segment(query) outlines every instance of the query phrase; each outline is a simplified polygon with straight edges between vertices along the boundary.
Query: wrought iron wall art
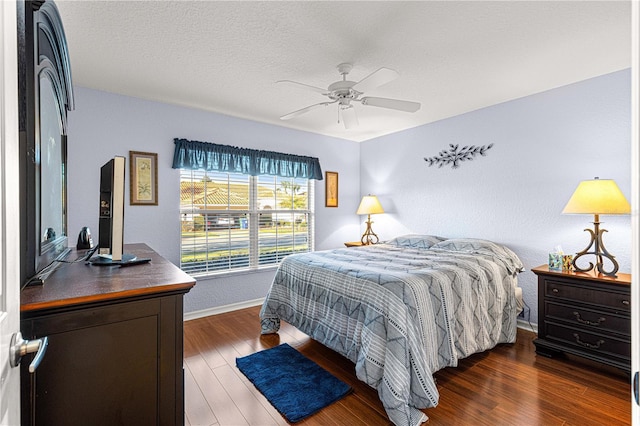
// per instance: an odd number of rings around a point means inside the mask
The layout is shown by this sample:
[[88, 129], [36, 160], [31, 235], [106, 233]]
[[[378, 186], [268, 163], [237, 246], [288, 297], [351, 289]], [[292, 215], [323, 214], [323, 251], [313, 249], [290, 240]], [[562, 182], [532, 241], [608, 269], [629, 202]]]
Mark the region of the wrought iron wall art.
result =
[[457, 168], [461, 165], [458, 163], [468, 160], [470, 161], [474, 159], [476, 155], [485, 156], [486, 152], [493, 147], [493, 143], [485, 146], [477, 146], [473, 145], [469, 146], [465, 146], [460, 149], [458, 144], [454, 145], [450, 143], [449, 149], [442, 150], [437, 156], [431, 157], [425, 157], [424, 160], [429, 163], [429, 166], [437, 165], [440, 169], [442, 166], [451, 164], [453, 169]]

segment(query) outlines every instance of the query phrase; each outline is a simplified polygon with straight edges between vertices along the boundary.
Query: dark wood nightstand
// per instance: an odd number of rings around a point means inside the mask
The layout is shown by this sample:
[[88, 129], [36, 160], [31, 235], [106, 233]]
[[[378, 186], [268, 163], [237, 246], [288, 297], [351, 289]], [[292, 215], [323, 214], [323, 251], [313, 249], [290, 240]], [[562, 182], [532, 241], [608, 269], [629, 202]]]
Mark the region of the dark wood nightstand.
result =
[[343, 244], [347, 247], [356, 247], [362, 246], [366, 245], [364, 244], [360, 241], [356, 241], [354, 242], [346, 242]]
[[538, 337], [534, 342], [537, 354], [551, 357], [563, 352], [580, 356], [622, 369], [630, 373], [631, 367], [631, 300], [630, 293], [631, 275], [619, 273], [617, 277], [610, 277], [591, 272], [550, 271], [547, 264], [531, 269], [538, 277]]

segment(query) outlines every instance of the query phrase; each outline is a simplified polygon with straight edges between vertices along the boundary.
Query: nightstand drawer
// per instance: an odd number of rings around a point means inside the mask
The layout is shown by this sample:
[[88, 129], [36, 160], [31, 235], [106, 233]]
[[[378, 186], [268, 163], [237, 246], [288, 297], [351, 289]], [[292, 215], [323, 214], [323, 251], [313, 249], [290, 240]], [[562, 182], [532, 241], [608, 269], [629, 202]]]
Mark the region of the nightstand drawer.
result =
[[587, 303], [601, 307], [609, 307], [621, 311], [630, 312], [630, 298], [628, 293], [620, 293], [583, 286], [577, 286], [569, 285], [563, 282], [545, 279], [545, 296], [551, 298], [559, 298], [574, 302], [577, 301]]
[[622, 369], [628, 373], [631, 369], [631, 328], [630, 297], [631, 274], [620, 273], [615, 277], [606, 276], [595, 271], [585, 272], [561, 271], [549, 270], [548, 264], [531, 269], [538, 277], [538, 294], [539, 322], [538, 338], [534, 340], [537, 354], [549, 357], [553, 357], [563, 352], [576, 355]]
[[631, 323], [628, 316], [609, 313], [585, 308], [585, 307], [573, 305], [568, 305], [548, 301], [546, 304], [546, 315], [548, 319], [557, 319], [569, 322], [577, 326], [590, 328], [604, 333], [609, 332], [613, 332], [618, 333], [624, 336], [631, 336]]
[[545, 338], [549, 341], [555, 341], [567, 346], [573, 347], [581, 351], [608, 356], [613, 356], [627, 360], [630, 360], [631, 354], [631, 345], [629, 340], [620, 339], [607, 335], [589, 332], [582, 329], [564, 326], [553, 323], [547, 323], [546, 328], [547, 333]]

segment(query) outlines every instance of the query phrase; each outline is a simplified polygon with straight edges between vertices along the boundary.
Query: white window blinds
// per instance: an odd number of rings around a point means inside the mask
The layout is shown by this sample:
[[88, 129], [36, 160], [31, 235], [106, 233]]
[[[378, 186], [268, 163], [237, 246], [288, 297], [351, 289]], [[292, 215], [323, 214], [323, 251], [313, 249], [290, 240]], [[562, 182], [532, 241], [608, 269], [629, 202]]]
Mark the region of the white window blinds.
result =
[[309, 179], [265, 175], [253, 176], [246, 174], [180, 169], [181, 268], [190, 274], [198, 275], [240, 270], [250, 270], [279, 263], [287, 254], [313, 251], [313, 181]]

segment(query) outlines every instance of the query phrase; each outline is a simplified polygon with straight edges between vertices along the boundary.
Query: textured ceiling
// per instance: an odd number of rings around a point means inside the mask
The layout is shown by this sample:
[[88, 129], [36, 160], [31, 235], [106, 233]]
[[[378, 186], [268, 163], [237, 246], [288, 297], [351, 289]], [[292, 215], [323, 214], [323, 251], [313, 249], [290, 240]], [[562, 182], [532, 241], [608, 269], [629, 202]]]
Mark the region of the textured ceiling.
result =
[[[607, 73], [631, 67], [631, 2], [557, 1], [472, 1], [374, 2], [308, 1], [290, 2], [268, 1], [79, 1], [57, 0], [68, 40], [75, 85], [147, 99], [187, 106], [355, 141], [366, 140]], [[323, 88], [340, 79], [336, 66], [345, 61], [355, 65], [348, 79], [358, 81], [382, 66], [399, 71], [399, 78], [365, 95], [417, 101], [423, 106], [414, 114], [356, 104], [360, 126], [347, 131], [337, 120], [337, 105], [317, 109], [285, 122], [278, 117], [326, 99], [318, 93], [274, 83], [279, 80], [292, 80]]]

